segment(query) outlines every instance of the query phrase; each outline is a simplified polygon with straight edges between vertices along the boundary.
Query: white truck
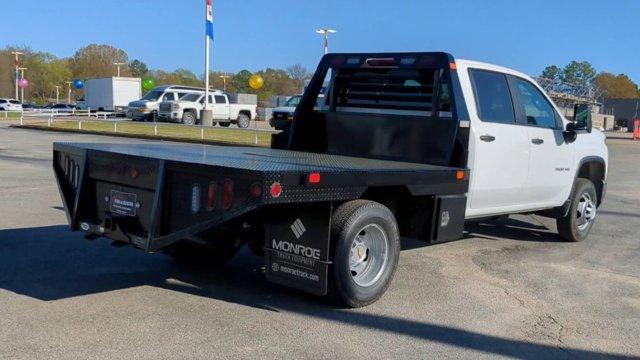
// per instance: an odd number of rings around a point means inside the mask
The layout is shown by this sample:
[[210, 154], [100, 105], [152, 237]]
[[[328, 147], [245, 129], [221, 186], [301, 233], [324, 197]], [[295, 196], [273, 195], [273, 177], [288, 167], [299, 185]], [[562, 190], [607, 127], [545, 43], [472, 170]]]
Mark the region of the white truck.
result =
[[102, 111], [120, 111], [124, 112], [130, 102], [141, 98], [141, 79], [128, 77], [108, 77], [102, 78], [88, 79], [85, 83], [85, 93], [83, 107], [93, 110]]
[[177, 100], [186, 95], [195, 93], [200, 94], [204, 94], [204, 89], [200, 88], [178, 85], [164, 85], [156, 87], [144, 95], [141, 99], [133, 101], [129, 103], [126, 112], [126, 116], [134, 121], [155, 121], [158, 113], [159, 103], [163, 101], [168, 101]]
[[[161, 251], [177, 259], [199, 259], [209, 264], [225, 264], [244, 244], [264, 259], [266, 280], [319, 295], [331, 294], [348, 306], [357, 307], [374, 303], [389, 287], [399, 260], [401, 235], [434, 244], [463, 238], [465, 221], [521, 213], [536, 213], [555, 218], [560, 236], [568, 241], [584, 241], [595, 223], [597, 210], [605, 195], [608, 157], [604, 134], [592, 127], [588, 106], [577, 105], [574, 122], [564, 118], [544, 91], [528, 75], [499, 66], [458, 59], [444, 52], [325, 54], [295, 111], [291, 125], [274, 136], [271, 148], [257, 148], [165, 143], [121, 144], [54, 143], [54, 169], [71, 229], [86, 231], [88, 238], [105, 237], [150, 252]], [[315, 106], [326, 78], [329, 83], [323, 107]]]
[[[227, 95], [220, 91], [214, 91], [209, 94], [209, 107], [213, 112], [213, 119], [214, 125], [217, 123], [224, 127], [228, 127], [231, 124], [235, 124], [240, 128], [248, 128], [251, 120], [255, 119], [257, 112], [257, 106], [245, 104], [231, 104]], [[191, 125], [200, 123], [200, 113], [204, 106], [204, 93], [186, 95], [178, 100], [161, 102], [159, 106], [159, 119]]]

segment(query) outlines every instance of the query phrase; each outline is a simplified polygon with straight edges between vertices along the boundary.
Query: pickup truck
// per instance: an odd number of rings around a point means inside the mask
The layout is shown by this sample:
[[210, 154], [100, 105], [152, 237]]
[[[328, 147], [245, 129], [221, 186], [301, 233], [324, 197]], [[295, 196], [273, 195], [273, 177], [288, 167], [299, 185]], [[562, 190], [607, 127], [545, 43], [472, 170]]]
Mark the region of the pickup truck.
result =
[[[527, 75], [503, 67], [458, 59], [444, 52], [386, 53], [329, 54], [323, 57], [294, 114], [292, 126], [273, 137], [272, 148], [171, 144], [162, 142], [131, 144], [54, 143], [53, 167], [71, 229], [85, 231], [87, 240], [105, 236], [119, 245], [128, 244], [147, 252], [162, 252], [179, 260], [192, 259], [218, 265], [226, 263], [244, 243], [264, 260], [266, 280], [319, 295], [332, 295], [346, 306], [359, 307], [373, 303], [387, 290], [398, 265], [401, 235], [434, 244], [462, 238], [465, 221], [521, 213], [537, 213], [556, 218], [560, 236], [570, 242], [587, 239], [605, 194], [608, 154], [603, 134], [592, 128], [588, 109], [578, 104], [575, 121], [568, 121], [541, 88]], [[315, 106], [325, 80], [329, 83], [324, 106], [320, 110]]]
[[159, 103], [163, 101], [167, 101], [176, 100], [188, 94], [197, 93], [204, 93], [204, 89], [195, 87], [176, 85], [164, 85], [162, 86], [158, 86], [147, 93], [139, 100], [133, 101], [128, 104], [126, 112], [126, 116], [134, 121], [155, 121], [158, 113]]
[[[255, 119], [257, 113], [257, 109], [256, 105], [237, 104], [231, 104], [227, 95], [220, 91], [215, 91], [209, 94], [209, 107], [213, 112], [214, 126], [216, 122], [221, 126], [226, 127], [233, 123], [242, 128], [248, 128], [251, 120]], [[160, 119], [192, 125], [200, 123], [200, 113], [204, 106], [204, 92], [197, 94], [189, 94], [177, 100], [171, 101], [164, 101], [160, 103], [158, 115]]]
[[[283, 130], [289, 128], [293, 120], [295, 110], [299, 103], [302, 98], [302, 95], [294, 95], [287, 100], [283, 106], [277, 107], [273, 109], [271, 118], [269, 121], [270, 126], [271, 126], [277, 130]], [[319, 109], [324, 103], [324, 95], [320, 93], [316, 104], [316, 108]]]

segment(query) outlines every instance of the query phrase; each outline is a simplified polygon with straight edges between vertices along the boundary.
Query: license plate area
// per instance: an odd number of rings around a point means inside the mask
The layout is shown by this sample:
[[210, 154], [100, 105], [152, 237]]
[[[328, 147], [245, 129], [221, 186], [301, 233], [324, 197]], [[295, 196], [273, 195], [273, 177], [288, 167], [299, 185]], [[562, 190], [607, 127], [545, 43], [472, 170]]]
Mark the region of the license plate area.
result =
[[142, 205], [138, 201], [137, 194], [131, 193], [115, 190], [110, 190], [109, 205], [110, 212], [114, 214], [135, 217], [137, 213], [137, 209]]

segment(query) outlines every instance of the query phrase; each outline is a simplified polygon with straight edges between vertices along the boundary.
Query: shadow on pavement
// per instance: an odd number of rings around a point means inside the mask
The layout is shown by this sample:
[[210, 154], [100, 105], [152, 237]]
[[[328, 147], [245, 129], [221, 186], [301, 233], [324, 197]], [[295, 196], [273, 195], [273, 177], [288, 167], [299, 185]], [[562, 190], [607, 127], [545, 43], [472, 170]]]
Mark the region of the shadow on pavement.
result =
[[0, 230], [0, 288], [19, 294], [46, 301], [69, 298], [140, 286], [152, 286], [269, 311], [297, 313], [311, 317], [414, 338], [423, 341], [432, 341], [457, 347], [522, 359], [559, 358], [605, 358], [632, 359], [619, 354], [611, 354], [528, 342], [488, 335], [456, 328], [375, 314], [337, 308], [325, 300], [293, 290], [266, 282], [262, 273], [261, 260], [246, 251], [241, 251], [235, 259], [221, 270], [215, 271], [206, 268], [178, 265], [162, 254], [147, 254], [129, 247], [121, 248], [112, 247], [107, 240], [98, 240], [89, 245], [80, 234], [68, 232], [66, 225], [34, 228]]

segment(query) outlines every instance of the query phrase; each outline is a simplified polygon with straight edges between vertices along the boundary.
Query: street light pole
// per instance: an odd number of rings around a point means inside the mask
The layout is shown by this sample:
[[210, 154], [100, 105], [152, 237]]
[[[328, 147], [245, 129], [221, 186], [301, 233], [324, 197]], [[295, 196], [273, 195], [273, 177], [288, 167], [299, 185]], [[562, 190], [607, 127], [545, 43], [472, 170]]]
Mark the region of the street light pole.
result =
[[[21, 67], [17, 69], [20, 70], [21, 73], [20, 78], [23, 79], [24, 79], [24, 70], [27, 70], [27, 68]], [[25, 104], [24, 103], [24, 88], [21, 88], [21, 103]]]
[[322, 28], [317, 30], [316, 29], [316, 33], [321, 34], [323, 37], [324, 42], [323, 40], [324, 53], [325, 55], [329, 53], [328, 38], [329, 34], [333, 34], [337, 32], [336, 30], [328, 28]]
[[68, 86], [68, 104], [71, 104], [71, 97], [72, 93], [71, 86], [73, 82], [69, 81], [66, 82]]
[[60, 86], [59, 85], [55, 85], [56, 91], [56, 104], [60, 103], [59, 102], [59, 90]]
[[17, 101], [18, 97], [18, 91], [19, 85], [18, 87], [19, 77], [19, 71], [20, 65], [19, 60], [19, 56], [25, 54], [22, 52], [16, 51], [12, 51], [11, 54], [15, 55], [15, 98]]
[[117, 68], [117, 77], [120, 77], [120, 66], [122, 66], [126, 64], [122, 62], [115, 62], [113, 63]]
[[223, 79], [223, 90], [225, 93], [227, 88], [226, 85], [226, 80], [231, 77], [226, 75], [222, 75], [219, 77]]

